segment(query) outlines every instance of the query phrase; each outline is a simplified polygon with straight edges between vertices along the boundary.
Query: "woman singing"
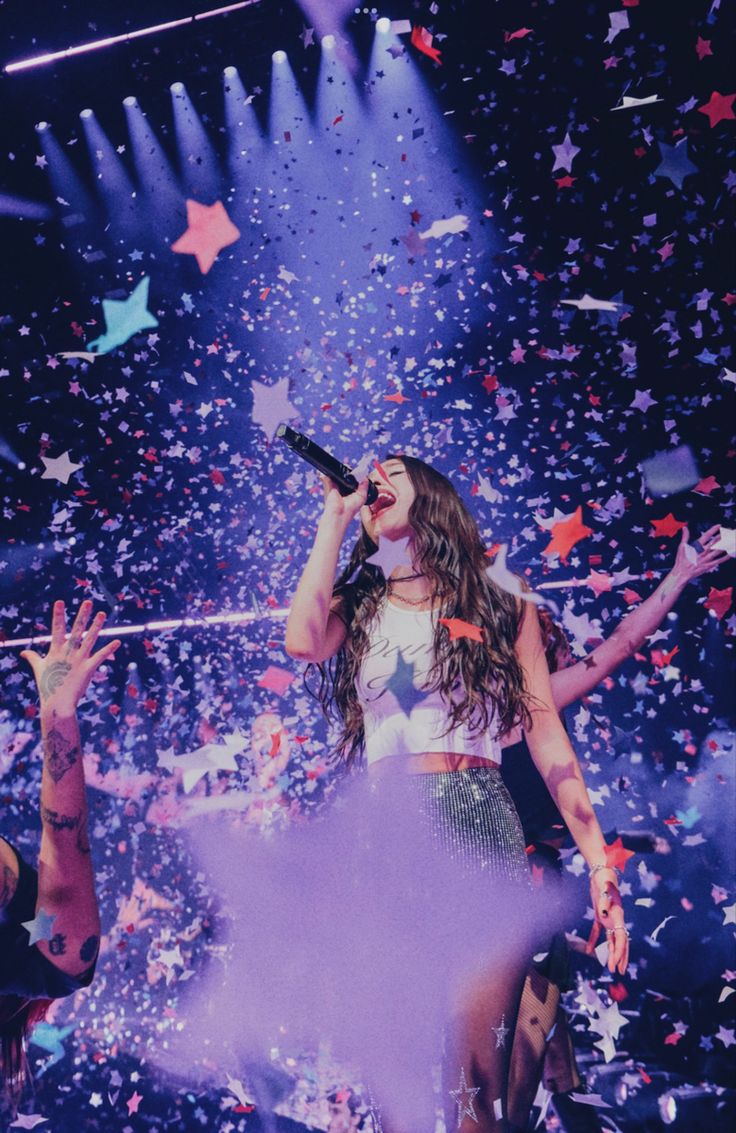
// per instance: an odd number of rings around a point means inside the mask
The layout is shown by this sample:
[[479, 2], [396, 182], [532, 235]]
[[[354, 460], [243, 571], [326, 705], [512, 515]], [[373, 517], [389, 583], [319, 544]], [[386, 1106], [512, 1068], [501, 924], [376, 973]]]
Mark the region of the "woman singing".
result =
[[[628, 937], [614, 869], [608, 867], [604, 839], [587, 794], [574, 753], [554, 707], [535, 608], [498, 588], [487, 576], [488, 561], [475, 521], [449, 481], [422, 461], [404, 456], [387, 458], [372, 476], [379, 498], [366, 507], [367, 481], [345, 498], [324, 478], [325, 499], [315, 541], [292, 603], [286, 630], [286, 651], [293, 657], [320, 665], [322, 705], [342, 722], [338, 750], [347, 766], [364, 765], [382, 791], [406, 788], [429, 828], [433, 842], [488, 882], [489, 902], [495, 883], [528, 885], [527, 856], [518, 817], [500, 776], [500, 737], [522, 724], [532, 756], [589, 868], [592, 906], [608, 940], [608, 968], [624, 972], [628, 958]], [[499, 1133], [510, 1129], [506, 1112], [506, 1083], [516, 1009], [530, 956], [527, 951], [496, 958], [480, 979], [450, 989], [444, 1039], [442, 1098], [447, 1127], [460, 1133]], [[427, 1115], [393, 1108], [382, 1112], [384, 1133], [428, 1133]], [[340, 548], [352, 520], [359, 513], [363, 528], [345, 570], [335, 579]], [[515, 910], [493, 909], [500, 925]]]

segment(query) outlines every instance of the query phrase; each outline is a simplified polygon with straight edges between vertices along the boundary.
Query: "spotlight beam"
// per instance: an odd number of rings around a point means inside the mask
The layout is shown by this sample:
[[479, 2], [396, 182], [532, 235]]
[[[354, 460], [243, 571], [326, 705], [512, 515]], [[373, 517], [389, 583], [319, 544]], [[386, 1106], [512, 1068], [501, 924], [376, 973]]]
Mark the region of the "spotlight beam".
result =
[[[146, 632], [152, 632], [213, 625], [246, 623], [264, 619], [282, 619], [288, 617], [291, 608], [263, 609], [258, 612], [250, 611], [234, 613], [151, 621], [146, 623], [118, 626], [106, 626], [101, 630], [99, 636], [115, 638]], [[50, 643], [51, 639], [50, 635], [37, 636], [11, 639], [0, 641], [0, 649], [4, 649], [46, 644]]]
[[178, 19], [146, 27], [129, 32], [77, 45], [58, 51], [31, 57], [6, 64], [3, 69], [6, 74], [11, 74], [79, 55], [187, 25], [210, 18], [250, 7], [261, 0], [241, 0], [237, 2]]

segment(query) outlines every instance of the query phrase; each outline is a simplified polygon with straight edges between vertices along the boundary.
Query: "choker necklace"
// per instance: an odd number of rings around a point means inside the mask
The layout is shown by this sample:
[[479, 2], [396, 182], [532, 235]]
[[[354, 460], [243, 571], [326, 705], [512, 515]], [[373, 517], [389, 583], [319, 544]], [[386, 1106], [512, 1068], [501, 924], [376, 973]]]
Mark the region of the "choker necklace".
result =
[[421, 577], [425, 577], [424, 573], [416, 573], [406, 576], [402, 576], [395, 578], [389, 578], [387, 582], [389, 586], [402, 581], [414, 580]]

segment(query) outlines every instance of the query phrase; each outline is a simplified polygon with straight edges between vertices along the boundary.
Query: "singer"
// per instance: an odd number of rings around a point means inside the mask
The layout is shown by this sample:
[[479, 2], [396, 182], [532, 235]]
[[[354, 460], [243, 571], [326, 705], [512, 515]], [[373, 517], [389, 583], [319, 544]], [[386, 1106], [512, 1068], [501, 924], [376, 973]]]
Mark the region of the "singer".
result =
[[[499, 589], [486, 575], [488, 561], [475, 521], [450, 482], [424, 462], [408, 456], [390, 456], [371, 477], [377, 497], [367, 506], [368, 480], [346, 496], [324, 475], [324, 507], [310, 554], [293, 599], [286, 629], [286, 652], [319, 668], [321, 706], [341, 723], [337, 752], [348, 769], [365, 768], [378, 793], [401, 789], [427, 823], [433, 843], [481, 879], [490, 904], [511, 885], [523, 892], [530, 884], [520, 819], [500, 776], [501, 737], [520, 724], [535, 763], [587, 863], [595, 918], [607, 937], [609, 970], [623, 972], [628, 962], [628, 938], [615, 870], [608, 868], [605, 842], [590, 802], [575, 755], [554, 706], [535, 607]], [[437, 993], [448, 996], [442, 1063], [442, 1104], [448, 1129], [464, 1133], [510, 1133], [506, 1101], [508, 1065], [519, 998], [530, 954], [521, 949], [484, 968], [480, 960], [466, 986], [453, 979], [454, 954], [447, 954], [448, 986]], [[423, 1112], [381, 1103], [383, 1133], [424, 1133], [433, 1126], [431, 1095]], [[339, 550], [356, 516], [363, 526], [345, 569], [336, 578]], [[393, 550], [396, 565], [386, 570], [367, 560], [378, 552]], [[516, 909], [491, 906], [500, 928]]]

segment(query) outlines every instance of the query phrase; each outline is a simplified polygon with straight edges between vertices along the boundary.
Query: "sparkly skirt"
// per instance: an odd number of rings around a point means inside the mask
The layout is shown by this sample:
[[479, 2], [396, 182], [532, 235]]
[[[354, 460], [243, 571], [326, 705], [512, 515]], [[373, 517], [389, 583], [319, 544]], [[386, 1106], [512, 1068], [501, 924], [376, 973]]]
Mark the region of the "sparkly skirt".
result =
[[494, 877], [522, 885], [529, 885], [529, 869], [523, 834], [518, 814], [498, 769], [488, 766], [446, 772], [413, 774], [408, 777], [409, 792], [427, 826], [432, 843], [465, 871], [480, 870]]

